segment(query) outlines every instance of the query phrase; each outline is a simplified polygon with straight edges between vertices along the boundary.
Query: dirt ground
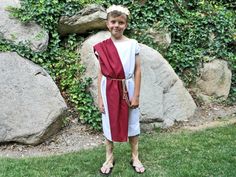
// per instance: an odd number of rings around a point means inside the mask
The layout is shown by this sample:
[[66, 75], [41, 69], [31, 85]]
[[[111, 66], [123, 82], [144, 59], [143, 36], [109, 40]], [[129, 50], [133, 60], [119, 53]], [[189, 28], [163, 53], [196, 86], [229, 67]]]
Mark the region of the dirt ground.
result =
[[[94, 148], [99, 145], [103, 144], [104, 140], [102, 133], [96, 133], [92, 132], [89, 128], [83, 125], [72, 119], [62, 130], [52, 137], [43, 143], [39, 145], [35, 146], [26, 145], [22, 145], [15, 143], [4, 144], [0, 145], [0, 157], [10, 157], [14, 158], [29, 157], [56, 155], [72, 152], [76, 152], [82, 149]], [[236, 105], [229, 107], [225, 107], [221, 105], [209, 105], [198, 108], [196, 115], [187, 122], [178, 123], [172, 128], [168, 131], [190, 130], [195, 131], [200, 130], [205, 128], [219, 126], [227, 124], [236, 124]]]

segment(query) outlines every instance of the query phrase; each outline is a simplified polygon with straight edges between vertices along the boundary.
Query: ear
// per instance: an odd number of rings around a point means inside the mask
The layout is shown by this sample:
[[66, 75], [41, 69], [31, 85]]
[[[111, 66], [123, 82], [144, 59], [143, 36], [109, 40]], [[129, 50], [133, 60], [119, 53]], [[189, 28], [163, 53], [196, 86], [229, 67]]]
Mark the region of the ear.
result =
[[126, 25], [125, 30], [128, 26], [128, 22], [126, 22]]
[[109, 30], [108, 25], [108, 20], [106, 20], [106, 25]]

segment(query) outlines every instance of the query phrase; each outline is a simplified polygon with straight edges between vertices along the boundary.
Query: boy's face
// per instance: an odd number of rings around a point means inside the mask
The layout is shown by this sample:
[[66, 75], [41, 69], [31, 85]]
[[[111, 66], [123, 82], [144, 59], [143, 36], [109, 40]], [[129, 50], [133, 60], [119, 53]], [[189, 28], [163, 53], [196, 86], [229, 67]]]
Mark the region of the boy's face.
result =
[[111, 33], [111, 34], [114, 38], [119, 39], [122, 37], [124, 31], [127, 27], [127, 17], [124, 15], [120, 15], [122, 16], [115, 17], [109, 16], [108, 21], [107, 19], [107, 23], [106, 23], [108, 28]]

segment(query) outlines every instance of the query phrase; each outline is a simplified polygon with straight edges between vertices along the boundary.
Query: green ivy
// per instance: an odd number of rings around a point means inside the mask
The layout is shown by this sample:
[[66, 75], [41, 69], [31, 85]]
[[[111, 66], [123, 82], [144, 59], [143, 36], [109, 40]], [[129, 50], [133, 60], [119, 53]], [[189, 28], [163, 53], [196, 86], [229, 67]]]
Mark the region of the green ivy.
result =
[[54, 62], [52, 67], [54, 72], [56, 75], [56, 80], [60, 87], [62, 92], [66, 92], [68, 95], [70, 103], [76, 108], [79, 113], [80, 122], [84, 122], [90, 124], [94, 129], [99, 130], [101, 129], [101, 116], [98, 110], [94, 105], [92, 97], [88, 90], [91, 83], [91, 79], [87, 78], [83, 79], [83, 75], [85, 71], [85, 67], [80, 63], [80, 58], [79, 53], [76, 51], [77, 47], [85, 40], [81, 37], [79, 38], [74, 35], [69, 35], [68, 38], [61, 49], [60, 54], [58, 58], [58, 62]]

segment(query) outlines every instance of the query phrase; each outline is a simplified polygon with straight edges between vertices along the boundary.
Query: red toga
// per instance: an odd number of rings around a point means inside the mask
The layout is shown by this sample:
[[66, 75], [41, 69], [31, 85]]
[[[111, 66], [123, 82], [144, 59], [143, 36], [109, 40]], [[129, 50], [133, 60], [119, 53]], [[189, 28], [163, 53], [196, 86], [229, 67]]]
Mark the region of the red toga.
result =
[[[107, 78], [106, 92], [109, 118], [111, 134], [112, 141], [123, 142], [128, 141], [128, 126], [129, 108], [127, 103], [123, 97], [123, 92], [121, 79], [125, 79], [125, 75], [123, 67], [117, 50], [111, 38], [103, 41], [99, 43], [94, 46], [94, 51], [98, 52], [98, 57], [102, 74]], [[115, 80], [119, 78], [121, 80]]]

